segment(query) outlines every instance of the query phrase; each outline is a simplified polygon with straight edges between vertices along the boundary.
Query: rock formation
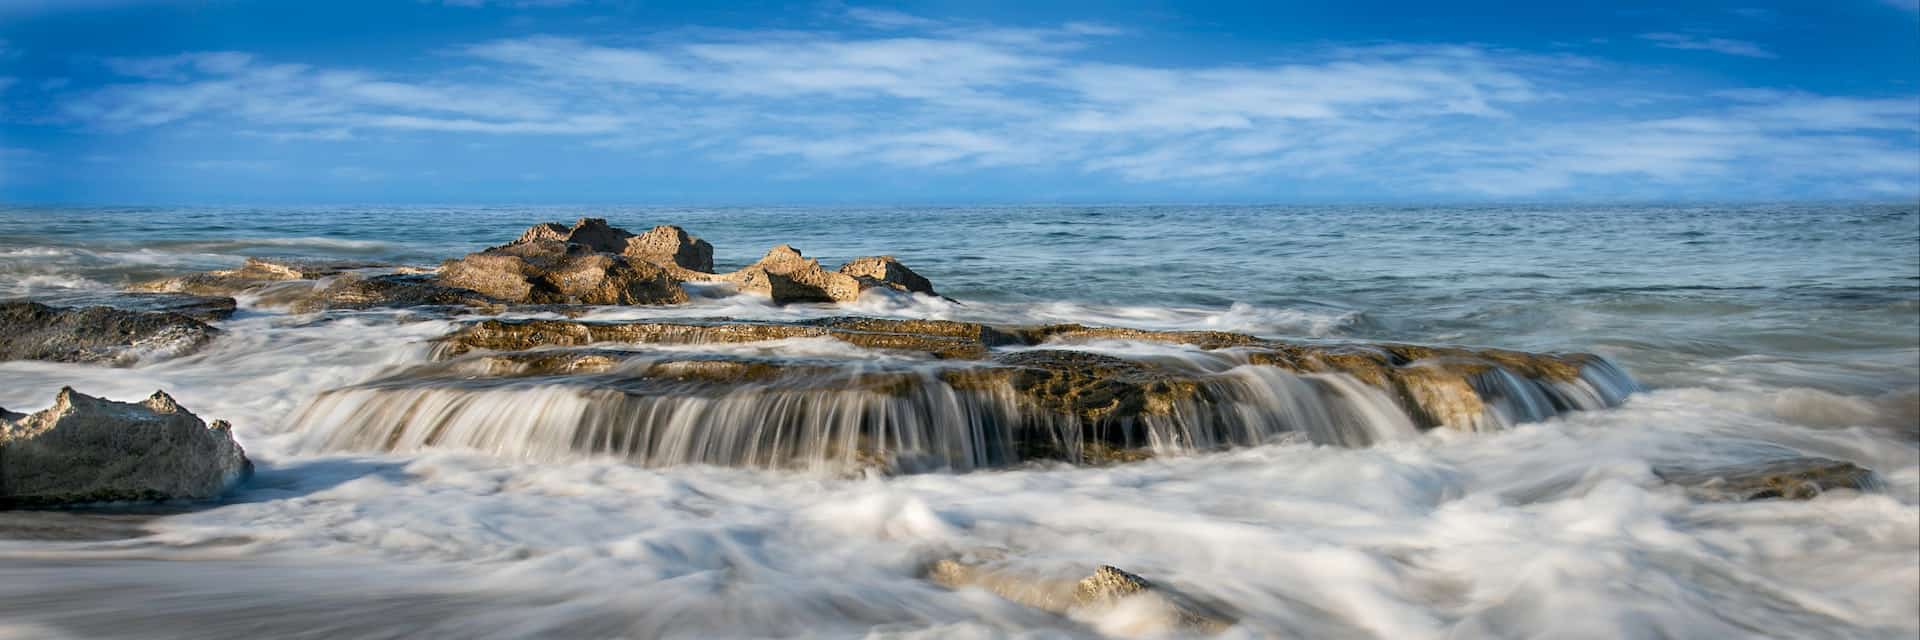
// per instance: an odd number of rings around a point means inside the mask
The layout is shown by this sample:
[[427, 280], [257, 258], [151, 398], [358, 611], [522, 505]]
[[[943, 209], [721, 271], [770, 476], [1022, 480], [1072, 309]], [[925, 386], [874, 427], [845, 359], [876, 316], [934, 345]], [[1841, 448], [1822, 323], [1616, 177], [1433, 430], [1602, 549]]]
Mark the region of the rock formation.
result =
[[219, 330], [192, 318], [177, 313], [133, 311], [101, 306], [78, 308], [55, 307], [32, 302], [0, 302], [0, 360], [41, 360], [61, 362], [94, 363], [126, 366], [146, 357], [182, 355], [200, 348], [219, 334]]
[[598, 218], [581, 218], [570, 226], [550, 222], [533, 225], [512, 242], [445, 262], [438, 271], [427, 273], [371, 263], [250, 258], [240, 268], [172, 277], [135, 284], [128, 291], [216, 296], [248, 295], [264, 306], [286, 306], [297, 312], [384, 307], [440, 306], [496, 309], [501, 305], [606, 305], [673, 304], [688, 300], [681, 283], [726, 283], [741, 291], [768, 296], [777, 302], [848, 302], [873, 289], [936, 295], [930, 282], [890, 256], [858, 258], [831, 272], [786, 244], [775, 248], [753, 265], [730, 274], [713, 274], [713, 247], [678, 226], [660, 225], [638, 236]]
[[240, 268], [184, 275], [138, 283], [129, 287], [128, 291], [182, 293], [209, 296], [230, 296], [243, 293], [256, 293], [277, 283], [337, 276], [357, 270], [380, 268], [388, 266], [369, 262], [290, 259], [250, 257]]
[[1129, 631], [1155, 635], [1172, 632], [1182, 635], [1219, 633], [1234, 625], [1233, 617], [1216, 606], [1201, 603], [1189, 596], [1158, 585], [1137, 575], [1109, 566], [1101, 565], [1091, 575], [1078, 579], [1050, 577], [1039, 571], [1019, 569], [1002, 560], [991, 562], [970, 562], [949, 558], [929, 564], [922, 573], [928, 581], [951, 589], [980, 588], [1022, 605], [1058, 614], [1084, 613], [1095, 614], [1131, 599], [1155, 614], [1135, 622], [1147, 627]]
[[824, 302], [852, 302], [867, 290], [880, 289], [934, 295], [931, 283], [889, 256], [858, 258], [841, 267], [838, 271], [826, 271], [817, 260], [808, 258], [789, 245], [782, 244], [772, 249], [754, 264], [721, 278], [734, 284], [739, 290], [769, 296], [777, 303]]
[[1834, 489], [1868, 490], [1879, 486], [1879, 480], [1871, 471], [1848, 462], [1815, 457], [1790, 456], [1768, 461], [1707, 468], [1655, 468], [1655, 473], [1665, 481], [1686, 488], [1689, 495], [1701, 500], [1715, 502], [1733, 502], [1766, 499], [1807, 500]]
[[63, 387], [50, 408], [31, 415], [0, 413], [0, 506], [43, 506], [107, 501], [200, 500], [218, 497], [251, 473], [251, 466], [226, 422], [217, 420], [210, 426], [160, 391], [140, 403], [124, 403], [91, 397]]
[[[845, 467], [878, 460], [888, 470], [969, 469], [1050, 459], [1092, 465], [1139, 460], [1164, 451], [1202, 451], [1300, 438], [1328, 445], [1362, 446], [1435, 428], [1484, 429], [1618, 404], [1633, 383], [1597, 356], [1400, 345], [1291, 342], [1218, 332], [1157, 332], [1072, 325], [993, 326], [967, 322], [841, 317], [783, 322], [745, 322], [728, 320], [610, 321], [484, 319], [466, 324], [435, 345], [436, 362], [393, 373], [389, 378], [322, 393], [311, 409], [317, 450], [360, 450], [440, 446], [469, 447], [559, 459], [582, 451], [623, 456], [643, 463]], [[645, 346], [806, 339], [828, 339], [893, 354], [882, 359], [787, 358], [731, 349], [708, 353]], [[1123, 356], [1074, 348], [1075, 343], [1118, 337], [1211, 346], [1188, 359]], [[549, 406], [562, 413], [507, 414], [480, 407]], [[537, 439], [508, 425], [542, 424]]]
[[655, 227], [642, 235], [628, 239], [621, 253], [629, 257], [643, 260], [662, 267], [672, 266], [698, 273], [713, 273], [712, 245], [694, 236], [677, 226], [663, 225]]
[[443, 285], [431, 276], [412, 274], [398, 274], [367, 276], [349, 274], [337, 278], [324, 288], [294, 300], [289, 306], [290, 311], [301, 313], [331, 310], [357, 310], [387, 307], [447, 307], [496, 311], [503, 308], [499, 301], [471, 290]]
[[[445, 286], [468, 289], [505, 302], [540, 304], [583, 304], [606, 305], [671, 304], [687, 301], [686, 293], [664, 269], [648, 262], [594, 249], [593, 245], [542, 239], [505, 245], [446, 262], [438, 279]], [[605, 235], [595, 235], [596, 241], [604, 240]]]

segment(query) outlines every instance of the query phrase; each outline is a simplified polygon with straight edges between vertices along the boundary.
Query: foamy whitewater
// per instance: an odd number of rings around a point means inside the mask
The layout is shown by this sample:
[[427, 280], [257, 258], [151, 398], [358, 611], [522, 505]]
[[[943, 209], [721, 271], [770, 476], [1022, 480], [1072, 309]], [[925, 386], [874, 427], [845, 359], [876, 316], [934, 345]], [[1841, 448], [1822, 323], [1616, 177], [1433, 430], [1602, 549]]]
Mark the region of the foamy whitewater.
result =
[[[1071, 207], [736, 209], [541, 207], [0, 209], [0, 297], [82, 305], [138, 280], [239, 265], [245, 256], [348, 258], [426, 266], [508, 240], [531, 223], [596, 215], [631, 230], [676, 223], [713, 243], [719, 270], [738, 268], [783, 241], [832, 266], [858, 255], [895, 254], [952, 299], [870, 295], [854, 304], [775, 306], [762, 299], [702, 292], [688, 306], [600, 308], [589, 319], [691, 318], [791, 319], [843, 315], [1220, 330], [1302, 340], [1391, 341], [1601, 354], [1632, 379], [1599, 376], [1505, 408], [1476, 432], [1418, 428], [1348, 379], [1274, 375], [1192, 347], [1105, 340], [1071, 347], [1152, 359], [1227, 377], [1254, 411], [1232, 419], [1260, 445], [1204, 453], [1170, 450], [1147, 461], [1084, 469], [1054, 463], [883, 476], [828, 468], [747, 468], [567, 447], [542, 422], [579, 423], [582, 399], [567, 389], [519, 393], [473, 410], [493, 420], [465, 446], [419, 446], [372, 454], [353, 446], [370, 410], [352, 392], [430, 362], [431, 341], [466, 321], [404, 310], [293, 315], [246, 301], [205, 351], [121, 369], [35, 362], [0, 362], [0, 407], [38, 411], [64, 386], [123, 401], [164, 389], [201, 417], [227, 419], [259, 469], [251, 482], [218, 504], [0, 513], [0, 638], [1142, 637], [1183, 633], [1128, 609], [1060, 615], [924, 579], [927, 561], [986, 550], [1062, 578], [1116, 565], [1234, 612], [1227, 638], [1732, 637], [1915, 638], [1920, 624], [1920, 206], [1901, 204], [1647, 207]], [[1834, 490], [1807, 501], [1700, 502], [1653, 474], [1656, 467], [1736, 465], [1791, 455], [1830, 457], [1871, 468], [1885, 485], [1874, 491]], [[878, 370], [932, 365], [821, 338], [649, 349], [744, 354]], [[770, 419], [746, 412], [708, 414], [703, 424]], [[1271, 430], [1273, 421], [1324, 426], [1324, 432]], [[966, 414], [955, 408], [913, 417], [931, 424]]]

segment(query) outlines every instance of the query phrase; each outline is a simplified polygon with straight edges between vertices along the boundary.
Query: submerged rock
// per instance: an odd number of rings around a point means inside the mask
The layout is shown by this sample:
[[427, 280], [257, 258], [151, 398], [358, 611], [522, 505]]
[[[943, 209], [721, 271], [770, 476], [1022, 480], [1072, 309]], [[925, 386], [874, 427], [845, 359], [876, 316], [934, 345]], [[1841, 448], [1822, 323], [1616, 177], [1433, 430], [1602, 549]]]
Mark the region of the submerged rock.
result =
[[922, 575], [929, 581], [949, 589], [981, 588], [1013, 602], [1052, 613], [1090, 617], [1106, 613], [1124, 602], [1137, 607], [1129, 631], [1139, 633], [1219, 633], [1234, 625], [1234, 617], [1219, 607], [1202, 603], [1191, 597], [1115, 567], [1102, 565], [1092, 574], [1079, 579], [1049, 577], [1041, 572], [1010, 567], [1004, 562], [970, 563], [955, 559], [942, 559], [927, 566]]
[[161, 391], [139, 403], [124, 403], [91, 397], [63, 387], [50, 408], [31, 415], [0, 414], [0, 506], [44, 506], [109, 501], [198, 500], [216, 498], [251, 473], [251, 466], [224, 420], [208, 425]]
[[1848, 462], [1816, 457], [1795, 457], [1766, 461], [1700, 469], [1674, 467], [1654, 469], [1655, 474], [1667, 482], [1684, 487], [1690, 495], [1702, 500], [1717, 502], [1734, 502], [1767, 499], [1808, 500], [1835, 489], [1869, 490], [1879, 486], [1879, 481], [1872, 471]]
[[0, 360], [39, 360], [63, 362], [129, 365], [145, 357], [181, 355], [198, 350], [221, 332], [201, 321], [177, 313], [132, 311], [108, 307], [64, 308], [29, 302], [0, 302]]

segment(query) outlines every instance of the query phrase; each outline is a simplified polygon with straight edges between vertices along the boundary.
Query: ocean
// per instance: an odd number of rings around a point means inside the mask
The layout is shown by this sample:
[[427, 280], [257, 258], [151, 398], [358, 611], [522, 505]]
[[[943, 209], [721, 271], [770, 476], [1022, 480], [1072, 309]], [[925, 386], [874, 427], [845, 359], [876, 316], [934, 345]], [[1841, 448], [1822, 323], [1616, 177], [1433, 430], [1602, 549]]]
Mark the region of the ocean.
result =
[[[339, 404], [333, 391], [388, 379], [431, 360], [431, 341], [476, 318], [396, 310], [294, 314], [247, 297], [204, 351], [125, 367], [0, 361], [0, 407], [38, 411], [64, 386], [123, 401], [164, 389], [201, 417], [228, 419], [257, 468], [254, 479], [216, 504], [0, 513], [0, 638], [449, 637], [707, 637], [1020, 638], [1181, 635], [1132, 610], [1048, 613], [978, 589], [949, 589], [924, 579], [923, 566], [940, 557], [993, 550], [1040, 574], [1070, 576], [1111, 564], [1234, 612], [1223, 637], [1914, 637], [1920, 629], [1920, 204], [1733, 205], [744, 207], [493, 206], [0, 208], [0, 298], [86, 305], [141, 280], [237, 266], [248, 256], [346, 259], [423, 267], [511, 240], [530, 224], [592, 216], [634, 231], [674, 223], [712, 243], [717, 272], [742, 267], [784, 242], [832, 267], [857, 256], [892, 255], [931, 280], [942, 296], [870, 295], [851, 303], [776, 305], [763, 298], [701, 290], [685, 306], [597, 308], [589, 319], [712, 318], [783, 320], [845, 316], [1222, 331], [1310, 343], [1387, 342], [1597, 354], [1632, 378], [1612, 400], [1563, 411], [1509, 411], [1479, 429], [1414, 431], [1358, 402], [1341, 419], [1369, 432], [1368, 446], [1342, 446], [1316, 436], [1257, 438], [1257, 446], [1164, 451], [1144, 461], [1098, 466], [1034, 464], [893, 474], [630, 456], [551, 445], [554, 417], [588, 411], [568, 388], [522, 388], [478, 417], [512, 433], [395, 451], [342, 445], [340, 434], [396, 415]], [[1797, 500], [1709, 503], [1663, 481], [1655, 468], [1743, 464], [1787, 455], [1822, 456], [1873, 469], [1882, 486]], [[675, 348], [873, 370], [925, 367], [910, 357], [817, 338]], [[1247, 368], [1194, 347], [1115, 340], [1075, 348], [1225, 372]]]

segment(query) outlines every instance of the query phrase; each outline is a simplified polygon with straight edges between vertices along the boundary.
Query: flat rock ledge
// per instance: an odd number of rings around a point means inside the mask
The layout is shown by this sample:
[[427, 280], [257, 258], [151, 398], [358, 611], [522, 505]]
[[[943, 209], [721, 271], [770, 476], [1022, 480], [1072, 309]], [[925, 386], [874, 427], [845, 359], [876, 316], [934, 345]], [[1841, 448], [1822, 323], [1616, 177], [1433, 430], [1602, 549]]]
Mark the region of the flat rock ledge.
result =
[[[1584, 353], [1554, 354], [1386, 343], [1310, 343], [1263, 339], [1243, 334], [1206, 331], [1157, 331], [1076, 325], [996, 326], [956, 321], [834, 317], [794, 322], [747, 322], [724, 319], [646, 322], [487, 319], [469, 323], [440, 340], [434, 354], [444, 359], [475, 351], [497, 352], [489, 358], [513, 361], [493, 368], [530, 376], [606, 369], [620, 360], [606, 352], [525, 351], [613, 343], [683, 344], [752, 342], [793, 338], [832, 338], [864, 348], [911, 352], [935, 359], [970, 364], [943, 370], [939, 379], [957, 389], [1011, 389], [1034, 406], [1089, 425], [1113, 424], [1149, 417], [1169, 417], [1221, 403], [1223, 388], [1207, 383], [1210, 377], [1150, 362], [1049, 346], [1118, 339], [1175, 343], [1231, 353], [1252, 365], [1267, 366], [1298, 374], [1335, 373], [1347, 375], [1388, 395], [1422, 428], [1448, 427], [1469, 432], [1487, 427], [1497, 398], [1523, 393], [1561, 412], [1580, 408], [1576, 399], [1562, 395], [1593, 372], [1632, 383], [1602, 358]], [[701, 365], [707, 381], [721, 384], [765, 381], [778, 364]], [[866, 386], [883, 386], [883, 380], [914, 376], [871, 374]]]
[[0, 360], [35, 360], [127, 366], [145, 358], [183, 355], [199, 349], [220, 334], [219, 330], [201, 321], [179, 313], [137, 311], [101, 306], [76, 308], [58, 307], [32, 302], [0, 302]]
[[51, 407], [28, 416], [0, 410], [0, 508], [57, 506], [104, 502], [183, 500], [204, 500], [218, 497], [251, 475], [252, 466], [224, 420], [209, 425], [159, 390], [140, 403], [107, 401], [63, 387]]
[[752, 265], [731, 273], [714, 273], [713, 245], [674, 225], [661, 225], [637, 235], [598, 218], [581, 218], [571, 226], [550, 222], [533, 225], [512, 242], [447, 261], [435, 270], [411, 269], [368, 262], [250, 258], [238, 268], [164, 278], [131, 285], [128, 292], [247, 297], [258, 304], [302, 312], [389, 307], [450, 307], [498, 311], [509, 305], [663, 305], [685, 303], [689, 298], [683, 283], [716, 284], [771, 298], [775, 303], [850, 302], [871, 290], [937, 295], [930, 281], [891, 256], [860, 257], [830, 271], [787, 244], [777, 246]]

